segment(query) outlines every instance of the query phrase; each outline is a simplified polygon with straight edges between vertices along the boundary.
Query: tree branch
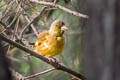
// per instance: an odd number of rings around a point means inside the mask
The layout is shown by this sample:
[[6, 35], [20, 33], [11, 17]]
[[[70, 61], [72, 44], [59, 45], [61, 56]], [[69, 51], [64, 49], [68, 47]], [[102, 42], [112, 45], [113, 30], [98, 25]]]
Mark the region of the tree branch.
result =
[[51, 60], [51, 62], [45, 57], [41, 55], [40, 55], [37, 53], [31, 50], [24, 46], [9, 39], [5, 37], [0, 34], [0, 39], [1, 39], [6, 42], [24, 51], [31, 55], [36, 57], [49, 64], [56, 68], [56, 69], [61, 70], [70, 74], [76, 77], [77, 77], [82, 80], [85, 80], [85, 77], [82, 75], [68, 68], [64, 65], [61, 63], [52, 62]]
[[10, 69], [12, 76], [13, 80], [31, 80], [29, 79], [25, 79], [25, 77], [18, 72], [17, 73], [14, 69], [10, 68]]
[[54, 4], [56, 3], [42, 1], [36, 0], [31, 0], [29, 1], [34, 2], [42, 5], [54, 7], [62, 10], [66, 12], [75, 16], [77, 16], [83, 18], [88, 18], [88, 16], [75, 11], [73, 11], [60, 5]]
[[24, 27], [20, 34], [20, 37], [21, 39], [26, 29], [33, 23], [39, 19], [39, 18], [43, 12], [47, 7], [45, 5], [41, 10], [39, 14], [40, 15], [38, 15], [31, 21]]
[[34, 78], [35, 77], [49, 72], [56, 70], [56, 68], [53, 68], [46, 70], [42, 72], [37, 73], [26, 77], [24, 78], [27, 79]]

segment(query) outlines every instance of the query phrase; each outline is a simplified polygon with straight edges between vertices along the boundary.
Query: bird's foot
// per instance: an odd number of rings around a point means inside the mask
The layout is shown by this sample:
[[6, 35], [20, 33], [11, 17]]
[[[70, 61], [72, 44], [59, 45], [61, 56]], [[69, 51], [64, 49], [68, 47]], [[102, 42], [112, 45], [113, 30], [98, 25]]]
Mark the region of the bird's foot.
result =
[[52, 57], [45, 56], [48, 60], [48, 61], [52, 63], [53, 62], [55, 62], [55, 59]]
[[62, 63], [59, 61], [60, 60], [55, 57], [52, 57], [44, 56], [49, 60], [50, 64], [55, 65], [56, 68], [59, 68], [59, 63]]

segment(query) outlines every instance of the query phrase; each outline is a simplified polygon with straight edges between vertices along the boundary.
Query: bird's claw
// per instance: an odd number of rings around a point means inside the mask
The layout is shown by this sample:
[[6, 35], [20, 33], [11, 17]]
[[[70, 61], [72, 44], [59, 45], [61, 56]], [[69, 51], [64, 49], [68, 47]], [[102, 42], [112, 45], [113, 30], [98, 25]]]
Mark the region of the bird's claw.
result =
[[59, 67], [59, 63], [62, 63], [56, 58], [54, 57], [50, 57], [44, 56], [49, 60], [50, 64], [57, 63], [53, 65], [57, 66], [55, 67], [58, 68]]

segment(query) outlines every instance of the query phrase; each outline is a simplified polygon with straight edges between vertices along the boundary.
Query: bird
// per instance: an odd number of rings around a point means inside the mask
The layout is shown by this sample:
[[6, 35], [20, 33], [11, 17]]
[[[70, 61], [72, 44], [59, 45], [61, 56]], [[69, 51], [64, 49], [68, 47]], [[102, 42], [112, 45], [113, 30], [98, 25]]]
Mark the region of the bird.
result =
[[35, 45], [35, 47], [34, 51], [39, 54], [45, 56], [49, 58], [53, 58], [53, 57], [61, 54], [64, 48], [65, 43], [65, 39], [63, 35], [66, 30], [68, 30], [68, 27], [66, 27], [64, 22], [60, 20], [57, 20], [53, 21], [53, 22], [50, 27], [49, 30], [44, 31], [39, 33], [39, 36], [37, 42], [36, 40], [34, 47]]

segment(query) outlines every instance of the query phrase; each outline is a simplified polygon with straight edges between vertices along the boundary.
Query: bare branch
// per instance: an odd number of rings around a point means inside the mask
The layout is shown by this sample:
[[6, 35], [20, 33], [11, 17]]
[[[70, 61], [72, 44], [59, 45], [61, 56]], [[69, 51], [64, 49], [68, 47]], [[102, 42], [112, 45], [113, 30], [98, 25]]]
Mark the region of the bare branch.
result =
[[38, 3], [42, 5], [54, 7], [62, 10], [66, 12], [75, 16], [77, 16], [83, 18], [88, 18], [88, 16], [80, 13], [78, 12], [73, 11], [60, 5], [54, 4], [56, 3], [42, 1], [36, 0], [29, 0], [32, 2]]
[[27, 79], [34, 78], [35, 77], [49, 72], [56, 70], [56, 68], [53, 68], [46, 70], [42, 72], [37, 73], [26, 77], [24, 78]]
[[[31, 26], [33, 30], [37, 37], [39, 37], [39, 33], [38, 32], [33, 24], [31, 24]], [[30, 23], [30, 19], [26, 16], [25, 15], [26, 20]]]
[[[23, 76], [19, 73], [14, 70], [15, 69], [10, 68], [13, 78], [13, 80], [25, 80], [25, 77]], [[27, 80], [29, 80], [28, 78]]]
[[7, 27], [0, 19], [0, 25], [2, 25], [6, 30], [7, 28]]
[[85, 80], [85, 77], [78, 73], [68, 68], [64, 65], [60, 63], [53, 62], [51, 61], [50, 63], [49, 59], [41, 55], [40, 55], [37, 53], [31, 50], [24, 46], [9, 39], [5, 37], [0, 34], [0, 38], [4, 41], [22, 50], [26, 52], [31, 55], [36, 57], [49, 64], [56, 68], [56, 69], [61, 70], [70, 74], [76, 77], [77, 77], [82, 80]]
[[[31, 26], [33, 30], [37, 37], [38, 37], [38, 33], [36, 29], [32, 23]], [[25, 19], [30, 23], [30, 19], [26, 16], [25, 15]], [[21, 6], [21, 5], [20, 3], [19, 7], [22, 12], [23, 9]], [[18, 1], [16, 0], [17, 5], [18, 3]], [[23, 16], [24, 16], [24, 15], [23, 14]]]
[[38, 20], [41, 15], [43, 12], [47, 7], [45, 5], [41, 10], [38, 16], [36, 17], [34, 18], [36, 19], [34, 19], [26, 25], [23, 29], [20, 34], [20, 38], [22, 38], [23, 35], [25, 30], [33, 23], [37, 20]]

